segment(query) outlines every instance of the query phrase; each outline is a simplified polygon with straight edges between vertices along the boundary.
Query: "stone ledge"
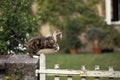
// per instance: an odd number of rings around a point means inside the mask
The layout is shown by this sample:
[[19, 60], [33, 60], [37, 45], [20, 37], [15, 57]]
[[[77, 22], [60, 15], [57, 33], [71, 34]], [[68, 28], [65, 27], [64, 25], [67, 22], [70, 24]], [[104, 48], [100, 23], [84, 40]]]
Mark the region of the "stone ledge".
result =
[[[32, 80], [36, 80], [37, 79], [35, 75], [35, 71], [38, 67], [38, 59], [32, 58], [28, 55], [26, 54], [24, 55], [13, 55], [6, 58], [7, 57], [4, 57], [0, 56], [0, 71], [3, 71], [1, 70], [5, 71], [4, 74], [9, 76], [13, 75], [12, 76], [16, 77], [23, 76], [27, 76], [23, 78], [25, 79], [23, 80], [29, 80], [27, 79]], [[0, 73], [0, 76], [2, 74], [3, 76], [3, 73], [4, 72]]]

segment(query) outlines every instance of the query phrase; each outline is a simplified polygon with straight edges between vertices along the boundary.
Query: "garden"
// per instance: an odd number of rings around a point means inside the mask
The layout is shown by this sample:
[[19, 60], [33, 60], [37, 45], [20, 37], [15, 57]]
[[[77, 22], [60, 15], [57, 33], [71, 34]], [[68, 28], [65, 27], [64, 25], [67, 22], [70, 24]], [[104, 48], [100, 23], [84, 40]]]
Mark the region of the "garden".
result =
[[[84, 65], [85, 65], [87, 69], [92, 70], [94, 70], [94, 65], [99, 65], [101, 70], [108, 70], [108, 66], [113, 66], [114, 69], [120, 71], [120, 62], [119, 60], [120, 56], [119, 51], [120, 53], [120, 30], [119, 25], [107, 25], [105, 21], [105, 9], [104, 0], [88, 0], [90, 1], [82, 0], [30, 0], [1, 0], [0, 3], [0, 56], [3, 55], [7, 56], [18, 55], [26, 55], [29, 51], [25, 49], [24, 48], [24, 43], [28, 42], [30, 40], [35, 37], [43, 37], [42, 30], [43, 28], [44, 33], [50, 32], [49, 35], [53, 35], [50, 33], [53, 33], [56, 29], [60, 29], [63, 33], [62, 32], [63, 36], [62, 40], [58, 40], [57, 44], [59, 45], [60, 49], [57, 53], [49, 54], [46, 55], [47, 63], [47, 68], [54, 68], [54, 64], [58, 64], [60, 65], [60, 69], [75, 69], [79, 70], [83, 64]], [[52, 80], [53, 77], [47, 77], [48, 80]], [[44, 25], [48, 25], [48, 26], [47, 30]], [[62, 77], [62, 80], [63, 80], [67, 79], [64, 77]], [[13, 36], [18, 39], [18, 40], [14, 39]], [[5, 80], [9, 80], [6, 77], [5, 78]], [[77, 78], [75, 78], [75, 80], [80, 80]], [[81, 35], [84, 33], [84, 36]], [[92, 78], [89, 79], [92, 80]], [[81, 50], [83, 49], [84, 51]], [[117, 80], [119, 79], [114, 79]]]

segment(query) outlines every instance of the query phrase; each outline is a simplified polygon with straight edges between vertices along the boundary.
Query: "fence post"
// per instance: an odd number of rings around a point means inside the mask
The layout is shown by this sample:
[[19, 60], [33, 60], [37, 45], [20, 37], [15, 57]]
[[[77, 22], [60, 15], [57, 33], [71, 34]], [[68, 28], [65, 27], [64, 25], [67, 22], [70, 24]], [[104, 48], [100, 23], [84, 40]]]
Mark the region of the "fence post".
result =
[[[100, 70], [100, 66], [99, 65], [95, 65], [95, 70], [98, 71]], [[95, 80], [100, 80], [100, 77], [97, 77], [96, 75]]]
[[81, 79], [82, 80], [86, 80], [86, 76], [84, 72], [87, 72], [86, 71], [86, 68], [83, 64], [81, 67], [81, 69], [83, 72], [84, 73], [79, 74], [82, 76]]
[[[42, 54], [44, 53], [40, 54], [39, 59], [39, 70], [45, 70], [46, 68], [46, 58], [44, 54]], [[42, 80], [46, 80], [46, 74], [40, 74], [39, 79]]]
[[[109, 66], [109, 71], [111, 72], [115, 71], [114, 70], [112, 66]], [[113, 80], [115, 79], [111, 76], [109, 76], [109, 80]]]
[[[60, 80], [59, 75], [55, 75], [54, 80]], [[54, 67], [54, 69], [59, 69], [59, 64], [55, 64]]]

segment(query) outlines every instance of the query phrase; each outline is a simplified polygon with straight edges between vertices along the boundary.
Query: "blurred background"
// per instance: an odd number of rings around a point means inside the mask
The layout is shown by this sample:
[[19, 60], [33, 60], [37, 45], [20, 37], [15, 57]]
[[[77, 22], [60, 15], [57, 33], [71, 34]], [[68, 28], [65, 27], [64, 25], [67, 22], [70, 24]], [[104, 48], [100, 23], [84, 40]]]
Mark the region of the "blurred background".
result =
[[[100, 65], [100, 68], [107, 70], [108, 70], [108, 66], [113, 66], [115, 70], [120, 70], [120, 60], [119, 62], [120, 56], [120, 4], [120, 0], [0, 0], [0, 55], [19, 54], [27, 53], [27, 51], [21, 47], [23, 46], [23, 45], [19, 43], [11, 37], [13, 35], [17, 35], [19, 39], [25, 42], [29, 40], [34, 37], [49, 36], [55, 31], [53, 30], [59, 29], [64, 32], [63, 33], [63, 39], [58, 41], [60, 48], [59, 54], [50, 55], [46, 55], [47, 59], [47, 68], [53, 68], [55, 63], [56, 64], [60, 64], [60, 68], [65, 68], [69, 69], [73, 68], [76, 69], [80, 69], [81, 64], [82, 65], [86, 65], [87, 69], [91, 69], [93, 70], [95, 65]], [[48, 76], [48, 80], [53, 80], [49, 78]], [[100, 54], [98, 55], [93, 55], [95, 54]], [[80, 78], [76, 79], [74, 80], [80, 80], [78, 79]], [[70, 55], [70, 54], [74, 54], [75, 55]]]
[[11, 54], [9, 53], [17, 54], [23, 52], [21, 53], [26, 53], [23, 48], [22, 50], [20, 47], [22, 45], [18, 43], [18, 42], [11, 38], [11, 36], [15, 34], [19, 36], [24, 42], [26, 42], [30, 39], [37, 36], [37, 37], [46, 36], [52, 35], [52, 32], [56, 29], [61, 29], [63, 32], [63, 38], [59, 43], [61, 49], [60, 50], [61, 53], [73, 53], [71, 54], [88, 52], [98, 54], [106, 52], [119, 52], [120, 50], [120, 42], [119, 44], [120, 36], [120, 31], [119, 24], [120, 16], [119, 11], [120, 13], [119, 7], [120, 1], [118, 0], [88, 0], [90, 1], [84, 0], [74, 0], [76, 1], [70, 0], [55, 0], [57, 1], [51, 0], [17, 0], [13, 1], [9, 0], [1, 0], [0, 3], [0, 54]]

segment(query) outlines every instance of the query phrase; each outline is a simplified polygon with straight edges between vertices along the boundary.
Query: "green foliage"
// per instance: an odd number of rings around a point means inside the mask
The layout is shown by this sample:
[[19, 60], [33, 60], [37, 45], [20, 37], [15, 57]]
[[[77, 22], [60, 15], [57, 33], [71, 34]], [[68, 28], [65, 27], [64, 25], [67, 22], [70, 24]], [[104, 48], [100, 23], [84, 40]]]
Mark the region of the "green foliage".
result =
[[61, 47], [64, 47], [64, 51], [67, 51], [72, 48], [80, 48], [81, 47], [81, 43], [79, 37], [78, 37], [81, 32], [83, 29], [84, 28], [80, 27], [79, 19], [76, 19], [68, 21], [65, 28], [64, 29], [64, 33], [65, 31], [64, 35], [65, 33], [63, 40], [62, 39], [62, 44], [63, 46]]
[[7, 76], [5, 76], [3, 80], [24, 80], [24, 75], [25, 75], [23, 71], [23, 68], [21, 67], [19, 67], [14, 70], [14, 74], [11, 74]]
[[40, 7], [38, 13], [40, 16], [41, 14], [41, 23], [46, 23], [48, 22], [54, 26], [56, 26], [63, 29], [64, 34], [64, 38], [61, 42], [61, 43], [60, 47], [64, 47], [64, 49], [65, 51], [71, 48], [78, 48], [82, 46], [79, 38], [77, 37], [79, 36], [81, 32], [85, 31], [86, 29], [87, 28], [95, 26], [99, 27], [104, 26], [104, 22], [103, 22], [104, 20], [96, 13], [98, 13], [97, 11], [96, 4], [100, 2], [101, 1], [95, 0], [91, 0], [87, 2], [88, 1], [82, 0], [55, 0], [57, 1], [53, 0], [42, 0], [37, 2], [41, 3], [40, 4]]
[[99, 2], [101, 1], [96, 0], [92, 0], [87, 2], [84, 0], [74, 0], [76, 1], [70, 0], [55, 0], [57, 1], [53, 0], [42, 0], [37, 2], [41, 3], [40, 4], [40, 7], [38, 13], [40, 16], [41, 14], [41, 19], [42, 23], [48, 22], [52, 24], [53, 25], [61, 27], [62, 25], [62, 29], [65, 25], [65, 22], [71, 19], [75, 18], [79, 18], [80, 20], [81, 25], [85, 27], [86, 25], [85, 26], [86, 22], [88, 25], [91, 24], [96, 24], [93, 22], [98, 21], [99, 23], [99, 18], [95, 11], [96, 6], [94, 5]]
[[23, 69], [23, 67], [18, 67], [20, 68], [16, 68], [15, 71], [15, 77], [16, 79], [14, 80], [24, 80], [24, 74], [25, 76]]
[[97, 28], [94, 27], [90, 28], [87, 32], [87, 39], [89, 39], [91, 41], [97, 40], [100, 41], [103, 39], [104, 39], [105, 35], [105, 31], [101, 28]]
[[32, 1], [33, 0], [11, 0], [13, 1], [9, 0], [1, 0], [0, 3], [0, 54], [6, 54], [12, 50], [12, 52], [13, 52], [17, 53], [21, 51], [22, 50], [18, 49], [18, 44], [20, 44], [13, 39], [11, 38], [10, 37], [15, 34], [12, 32], [14, 31], [18, 34], [20, 35], [24, 42], [27, 38], [26, 34], [29, 34], [34, 33], [32, 32], [36, 30], [36, 16], [33, 16], [31, 9]]
[[120, 32], [116, 31], [116, 33], [112, 40], [113, 40], [113, 45], [117, 47], [120, 47]]
[[[53, 25], [61, 27], [62, 25], [62, 28], [65, 24], [64, 20], [65, 22], [67, 18], [67, 17], [71, 15], [71, 13], [72, 15], [74, 11], [75, 13], [76, 8], [75, 10], [76, 6], [75, 8], [77, 2], [79, 1], [77, 0], [76, 1], [70, 0], [55, 0], [57, 1], [53, 0], [42, 0], [44, 1], [40, 1], [40, 7], [38, 12], [39, 16], [40, 14], [41, 16], [42, 23], [48, 22], [52, 24]], [[79, 2], [81, 2], [80, 0]]]
[[103, 28], [105, 32], [105, 36], [103, 40], [102, 38], [101, 45], [103, 47], [110, 48], [114, 48], [115, 46], [119, 47], [120, 46], [119, 41], [120, 37], [119, 39], [120, 32], [112, 26], [107, 26]]
[[[96, 6], [96, 4], [100, 3], [102, 1], [96, 0], [88, 0], [90, 1], [82, 0], [35, 0], [35, 1], [38, 5], [38, 7], [36, 15], [33, 15], [32, 11], [31, 10], [32, 7], [31, 7], [34, 2], [33, 0], [17, 0], [13, 1], [9, 0], [1, 0], [0, 3], [0, 54], [4, 54], [9, 52], [13, 52], [17, 53], [23, 51], [18, 48], [18, 42], [11, 38], [10, 38], [14, 33], [11, 31], [14, 30], [20, 36], [23, 41], [26, 41], [28, 38], [26, 34], [31, 34], [36, 31], [36, 27], [38, 23], [41, 25], [45, 23], [50, 23], [50, 25], [51, 25], [58, 28], [63, 29], [64, 36], [65, 38], [59, 43], [61, 43], [61, 47], [63, 47], [67, 49], [71, 47], [75, 47], [79, 48], [81, 46], [81, 42], [80, 42], [78, 37], [82, 31], [83, 32], [87, 30], [86, 29], [93, 27], [93, 26], [98, 27], [105, 29], [106, 33], [109, 34], [107, 37], [111, 37], [113, 38], [109, 38], [112, 42], [114, 38], [114, 37], [111, 31], [110, 33], [110, 28], [108, 29], [106, 24], [105, 23], [103, 18], [99, 16]], [[109, 40], [108, 41], [109, 43]]]
[[120, 47], [120, 43], [119, 40], [120, 42], [120, 37], [115, 37], [114, 41], [114, 45], [118, 47]]
[[11, 78], [9, 76], [5, 76], [3, 80], [11, 80]]

